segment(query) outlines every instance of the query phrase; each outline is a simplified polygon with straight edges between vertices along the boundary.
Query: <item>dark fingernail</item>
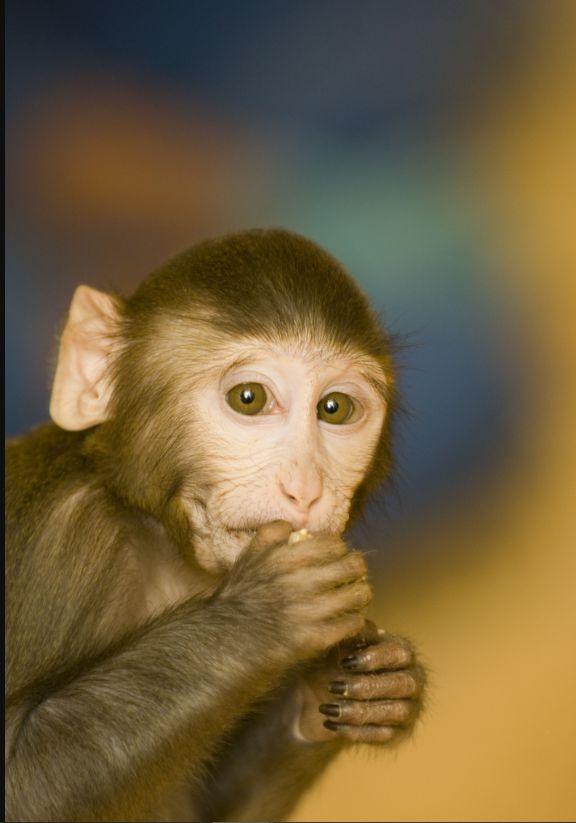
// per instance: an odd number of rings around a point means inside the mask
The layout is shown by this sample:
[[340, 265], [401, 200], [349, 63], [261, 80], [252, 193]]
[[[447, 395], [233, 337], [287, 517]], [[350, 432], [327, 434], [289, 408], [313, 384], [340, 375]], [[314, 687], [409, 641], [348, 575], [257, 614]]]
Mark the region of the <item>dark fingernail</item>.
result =
[[323, 726], [328, 729], [334, 731], [338, 731], [340, 727], [340, 725], [332, 721], [328, 720], [323, 722]]
[[353, 645], [355, 649], [360, 650], [366, 648], [370, 645], [371, 645], [369, 641], [365, 639], [361, 638], [355, 640], [352, 645]]
[[347, 684], [343, 681], [334, 681], [329, 684], [329, 691], [334, 694], [345, 695], [347, 690]]
[[321, 704], [319, 707], [319, 711], [325, 715], [333, 717], [339, 717], [341, 712], [340, 706], [336, 704]]
[[362, 658], [356, 655], [346, 657], [341, 660], [341, 666], [347, 669], [359, 669], [362, 665]]

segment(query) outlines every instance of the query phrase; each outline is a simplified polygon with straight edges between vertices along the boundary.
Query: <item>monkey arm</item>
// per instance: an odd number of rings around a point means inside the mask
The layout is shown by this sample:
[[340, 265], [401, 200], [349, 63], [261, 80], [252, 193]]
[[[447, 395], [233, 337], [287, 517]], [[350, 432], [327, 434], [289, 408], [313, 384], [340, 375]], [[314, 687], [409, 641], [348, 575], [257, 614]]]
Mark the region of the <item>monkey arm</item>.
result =
[[[240, 557], [213, 596], [186, 600], [147, 621], [149, 583], [143, 579], [139, 546], [148, 536], [140, 511], [127, 508], [88, 472], [76, 437], [46, 428], [13, 447], [9, 471], [14, 475], [7, 507], [7, 624], [8, 668], [6, 787], [8, 820], [164, 820], [169, 797], [180, 796], [191, 782], [200, 786], [209, 766], [237, 725], [296, 662], [330, 647], [356, 630], [363, 621], [359, 612], [371, 596], [357, 559], [337, 538], [314, 538], [313, 552], [286, 552], [273, 523], [268, 529], [271, 545]], [[237, 752], [251, 752], [250, 738], [280, 764], [291, 762], [291, 737], [285, 762], [272, 736], [266, 744], [266, 726], [257, 723]], [[223, 767], [222, 778], [234, 792], [234, 774]], [[37, 449], [41, 437], [54, 442]], [[268, 766], [256, 757], [255, 768]], [[271, 770], [269, 785], [279, 778]], [[332, 586], [325, 584], [327, 567]], [[310, 602], [321, 604], [311, 612]]]
[[[10, 729], [7, 777], [9, 819], [63, 820], [92, 819], [97, 820], [116, 819], [139, 819], [160, 800], [162, 792], [186, 773], [195, 777], [226, 731], [274, 679], [272, 674], [263, 676], [266, 650], [257, 648], [252, 630], [254, 618], [221, 601], [206, 605], [187, 604], [154, 621], [115, 649], [110, 649], [99, 658], [27, 687], [9, 701], [8, 720]], [[250, 655], [244, 647], [241, 636], [250, 637]]]
[[[232, 591], [206, 600], [190, 600], [136, 628], [126, 631], [125, 612], [131, 610], [133, 584], [117, 545], [122, 537], [108, 516], [106, 499], [80, 491], [72, 513], [66, 497], [66, 520], [57, 534], [52, 515], [15, 518], [7, 560], [8, 600], [9, 694], [7, 700], [7, 820], [145, 820], [174, 784], [190, 775], [198, 779], [222, 737], [254, 702], [274, 685], [279, 674], [269, 662], [279, 629], [271, 615], [262, 620], [262, 607], [257, 598], [237, 598]], [[96, 624], [94, 614], [101, 620], [107, 612], [105, 628]], [[100, 638], [118, 636], [106, 645]]]
[[296, 698], [296, 683], [293, 677], [290, 682], [275, 690], [255, 707], [243, 720], [210, 770], [210, 775], [205, 778], [201, 792], [195, 792], [195, 800], [201, 821], [219, 820], [226, 821], [282, 820], [288, 816], [299, 799], [346, 744], [341, 740], [316, 743], [298, 739], [294, 731], [294, 722], [300, 706]]

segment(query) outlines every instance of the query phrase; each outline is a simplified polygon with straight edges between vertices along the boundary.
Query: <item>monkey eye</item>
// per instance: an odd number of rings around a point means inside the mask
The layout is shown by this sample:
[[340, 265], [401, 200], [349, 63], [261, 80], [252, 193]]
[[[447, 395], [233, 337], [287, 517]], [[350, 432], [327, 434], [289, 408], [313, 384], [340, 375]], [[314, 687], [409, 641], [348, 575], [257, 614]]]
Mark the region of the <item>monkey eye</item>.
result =
[[244, 415], [253, 415], [257, 414], [264, 409], [268, 401], [267, 391], [262, 384], [254, 382], [249, 383], [242, 383], [235, 386], [226, 394], [226, 401], [233, 410]]
[[332, 424], [340, 425], [353, 422], [357, 419], [359, 410], [353, 400], [349, 395], [336, 391], [328, 394], [321, 399], [317, 405], [317, 415], [319, 419]]

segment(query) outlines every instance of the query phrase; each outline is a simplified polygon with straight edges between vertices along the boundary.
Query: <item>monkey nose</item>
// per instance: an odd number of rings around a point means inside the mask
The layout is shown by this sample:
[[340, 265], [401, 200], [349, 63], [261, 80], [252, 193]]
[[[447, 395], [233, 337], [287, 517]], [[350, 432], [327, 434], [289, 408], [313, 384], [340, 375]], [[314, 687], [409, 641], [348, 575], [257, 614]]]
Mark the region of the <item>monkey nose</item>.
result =
[[319, 480], [309, 484], [299, 486], [295, 483], [291, 483], [281, 479], [279, 483], [283, 498], [290, 502], [290, 518], [288, 518], [296, 527], [301, 528], [306, 525], [311, 507], [321, 497], [322, 491], [321, 484]]

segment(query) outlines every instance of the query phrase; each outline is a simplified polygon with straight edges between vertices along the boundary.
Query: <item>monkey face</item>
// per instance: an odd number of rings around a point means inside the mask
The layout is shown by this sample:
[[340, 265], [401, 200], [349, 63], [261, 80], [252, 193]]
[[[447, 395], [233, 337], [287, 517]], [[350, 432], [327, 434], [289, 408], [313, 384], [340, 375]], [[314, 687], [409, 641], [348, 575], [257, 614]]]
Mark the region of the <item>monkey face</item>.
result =
[[276, 519], [289, 521], [295, 530], [305, 528], [312, 532], [341, 533], [345, 528], [354, 491], [364, 477], [380, 435], [385, 414], [385, 404], [369, 380], [372, 372], [384, 379], [377, 365], [362, 358], [344, 357], [341, 353], [315, 350], [296, 343], [270, 346], [239, 341], [219, 368], [199, 385], [190, 400], [195, 442], [201, 444], [196, 480], [200, 474], [211, 480], [201, 489], [196, 481], [185, 485], [183, 497], [191, 523], [198, 562], [210, 572], [229, 567], [248, 544], [258, 526]]
[[77, 289], [62, 338], [51, 404], [52, 419], [65, 430], [88, 430], [83, 448], [94, 462], [102, 481], [137, 512], [150, 514], [164, 526], [187, 558], [191, 553], [206, 570], [219, 573], [229, 567], [248, 544], [255, 529], [278, 518], [313, 532], [340, 533], [360, 511], [367, 495], [391, 472], [390, 431], [397, 403], [391, 357], [391, 340], [382, 330], [363, 293], [333, 258], [306, 239], [278, 230], [241, 233], [199, 245], [177, 257], [149, 277], [128, 301], [82, 286]]

